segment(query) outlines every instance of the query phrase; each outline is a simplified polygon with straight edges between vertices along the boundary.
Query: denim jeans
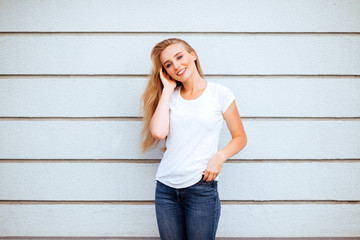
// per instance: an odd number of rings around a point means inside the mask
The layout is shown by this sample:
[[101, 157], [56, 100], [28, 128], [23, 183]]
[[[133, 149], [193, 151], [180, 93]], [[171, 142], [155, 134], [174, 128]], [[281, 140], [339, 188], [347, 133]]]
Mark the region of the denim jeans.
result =
[[158, 181], [157, 180], [155, 195], [155, 205], [157, 222], [161, 240], [215, 240], [216, 231], [217, 229], [220, 216], [221, 208], [217, 187], [217, 181], [214, 180], [209, 182], [201, 180], [199, 182], [189, 187], [181, 189], [172, 188]]

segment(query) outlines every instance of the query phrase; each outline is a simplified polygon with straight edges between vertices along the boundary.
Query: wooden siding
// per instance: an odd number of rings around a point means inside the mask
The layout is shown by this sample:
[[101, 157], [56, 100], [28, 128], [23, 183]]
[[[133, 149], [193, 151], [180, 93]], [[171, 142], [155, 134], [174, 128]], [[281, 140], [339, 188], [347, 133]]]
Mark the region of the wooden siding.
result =
[[[189, 42], [197, 51], [206, 79], [230, 87], [236, 96], [236, 101], [248, 138], [248, 146], [224, 164], [220, 177], [219, 188], [222, 210], [217, 237], [287, 237], [291, 238], [338, 237], [360, 237], [360, 13], [360, 1], [350, 0], [283, 1], [277, 0], [227, 1], [102, 1], [98, 0], [50, 1], [37, 0], [29, 1], [0, 0], [0, 237], [116, 237], [158, 237], [154, 207], [155, 172], [162, 155], [159, 148], [142, 155], [138, 147], [142, 113], [138, 111], [140, 97], [145, 87], [151, 67], [150, 52], [155, 43], [169, 37], [179, 37]], [[225, 146], [231, 137], [225, 123], [221, 133], [219, 149]]]

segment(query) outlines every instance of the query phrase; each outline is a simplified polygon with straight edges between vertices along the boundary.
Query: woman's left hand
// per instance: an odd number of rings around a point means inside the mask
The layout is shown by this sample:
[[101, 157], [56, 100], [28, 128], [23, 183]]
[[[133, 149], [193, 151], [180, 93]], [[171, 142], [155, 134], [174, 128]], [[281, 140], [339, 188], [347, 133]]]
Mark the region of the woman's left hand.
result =
[[222, 152], [218, 151], [209, 161], [206, 169], [203, 173], [203, 180], [206, 181], [211, 181], [215, 179], [220, 172], [221, 169], [223, 164], [226, 160], [227, 158]]

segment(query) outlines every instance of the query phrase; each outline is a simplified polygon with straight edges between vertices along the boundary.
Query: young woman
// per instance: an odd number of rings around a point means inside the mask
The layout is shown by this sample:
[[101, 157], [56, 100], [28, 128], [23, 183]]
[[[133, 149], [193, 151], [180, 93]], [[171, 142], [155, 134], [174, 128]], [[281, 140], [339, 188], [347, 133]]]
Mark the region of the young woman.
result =
[[[151, 53], [153, 68], [146, 89], [141, 98], [144, 114], [141, 147], [144, 154], [151, 146], [155, 147], [161, 140], [165, 139], [164, 153], [156, 174], [155, 206], [158, 229], [162, 240], [182, 240], [186, 239], [201, 240], [208, 240], [215, 239], [221, 208], [217, 186], [220, 171], [225, 160], [239, 152], [246, 146], [247, 139], [243, 125], [236, 106], [234, 95], [230, 89], [217, 83], [206, 81], [200, 66], [199, 59], [194, 49], [185, 41], [177, 38], [170, 38], [157, 43]], [[233, 139], [222, 149], [217, 152], [220, 131], [224, 121], [224, 119]]]

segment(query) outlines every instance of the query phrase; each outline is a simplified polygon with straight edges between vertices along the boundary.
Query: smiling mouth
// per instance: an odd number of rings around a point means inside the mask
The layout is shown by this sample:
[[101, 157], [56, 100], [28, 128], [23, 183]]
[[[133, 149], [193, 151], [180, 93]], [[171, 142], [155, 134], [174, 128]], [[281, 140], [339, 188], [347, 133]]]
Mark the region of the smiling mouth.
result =
[[186, 70], [186, 68], [183, 69], [176, 74], [179, 76], [181, 76]]

